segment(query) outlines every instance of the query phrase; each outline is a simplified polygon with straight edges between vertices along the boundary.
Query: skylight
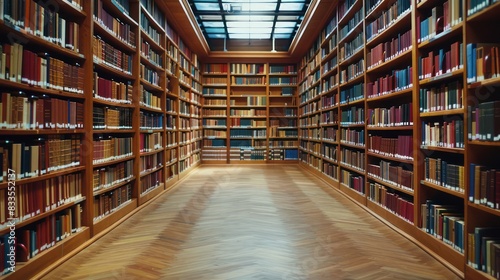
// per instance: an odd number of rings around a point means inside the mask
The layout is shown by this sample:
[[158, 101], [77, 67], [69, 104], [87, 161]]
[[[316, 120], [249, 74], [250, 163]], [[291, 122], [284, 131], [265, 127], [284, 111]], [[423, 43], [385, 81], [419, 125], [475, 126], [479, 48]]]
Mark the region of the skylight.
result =
[[301, 22], [311, 0], [189, 0], [190, 5], [200, 27], [207, 39], [211, 48], [213, 40], [247, 40], [262, 40], [285, 39], [290, 44]]

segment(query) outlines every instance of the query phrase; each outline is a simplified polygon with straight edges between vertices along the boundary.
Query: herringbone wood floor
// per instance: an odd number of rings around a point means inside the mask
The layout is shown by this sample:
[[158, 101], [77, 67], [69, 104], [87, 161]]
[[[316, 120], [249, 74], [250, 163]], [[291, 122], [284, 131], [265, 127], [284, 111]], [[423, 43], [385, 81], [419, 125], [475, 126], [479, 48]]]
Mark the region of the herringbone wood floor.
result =
[[233, 166], [201, 167], [173, 190], [155, 201], [105, 236], [47, 275], [44, 279], [270, 279], [457, 279], [459, 278], [415, 245], [389, 228], [344, 197], [295, 165], [274, 166]]

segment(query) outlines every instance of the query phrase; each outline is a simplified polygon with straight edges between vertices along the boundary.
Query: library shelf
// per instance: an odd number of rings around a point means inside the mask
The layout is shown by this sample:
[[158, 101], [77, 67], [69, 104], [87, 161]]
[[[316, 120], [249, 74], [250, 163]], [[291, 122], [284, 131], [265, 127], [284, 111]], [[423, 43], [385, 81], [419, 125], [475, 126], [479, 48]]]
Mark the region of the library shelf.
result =
[[130, 213], [137, 207], [137, 198], [132, 198], [132, 199], [122, 204], [116, 208], [112, 210], [109, 214], [102, 216], [103, 217], [94, 218], [93, 227], [93, 235], [97, 235], [101, 232], [108, 229], [109, 227], [113, 227], [113, 225], [121, 220]]
[[459, 198], [463, 199], [465, 198], [465, 194], [461, 192], [454, 190], [451, 189], [444, 186], [439, 185], [425, 180], [421, 180], [420, 183], [421, 184], [426, 186], [440, 191], [440, 192], [444, 192]]
[[453, 115], [464, 114], [465, 110], [462, 108], [457, 109], [441, 110], [429, 112], [421, 112], [420, 115], [421, 118], [427, 117], [444, 116]]
[[380, 158], [381, 159], [385, 159], [389, 160], [407, 164], [413, 164], [414, 160], [412, 159], [405, 159], [398, 157], [383, 155], [382, 153], [378, 153], [374, 151], [370, 151], [368, 148], [367, 155], [374, 157]]
[[381, 179], [381, 178], [368, 174], [367, 177], [369, 180], [380, 184], [384, 186], [398, 191], [406, 194], [412, 196], [415, 194], [414, 190], [410, 189], [410, 188], [398, 186], [398, 185], [390, 181]]

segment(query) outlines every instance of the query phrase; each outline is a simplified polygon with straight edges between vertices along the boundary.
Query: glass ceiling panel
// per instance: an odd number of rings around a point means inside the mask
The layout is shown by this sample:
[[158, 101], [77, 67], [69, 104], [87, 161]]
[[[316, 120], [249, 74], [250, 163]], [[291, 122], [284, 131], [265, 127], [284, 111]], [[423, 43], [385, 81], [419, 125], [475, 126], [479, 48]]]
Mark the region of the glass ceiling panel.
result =
[[294, 37], [296, 32], [307, 9], [311, 0], [188, 0], [200, 27], [207, 38], [215, 39], [219, 38], [240, 39], [269, 39], [272, 37], [282, 39], [290, 39]]

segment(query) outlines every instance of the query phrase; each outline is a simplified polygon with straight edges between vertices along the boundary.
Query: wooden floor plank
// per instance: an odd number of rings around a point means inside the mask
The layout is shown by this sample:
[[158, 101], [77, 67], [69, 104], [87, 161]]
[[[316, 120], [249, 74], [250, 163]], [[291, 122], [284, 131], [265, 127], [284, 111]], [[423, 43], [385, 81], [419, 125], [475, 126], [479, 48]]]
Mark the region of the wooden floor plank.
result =
[[249, 166], [202, 166], [172, 190], [153, 202], [105, 236], [48, 274], [42, 279], [264, 279], [460, 279], [456, 275], [415, 245], [391, 229], [318, 179], [294, 165], [274, 166], [253, 165]]

